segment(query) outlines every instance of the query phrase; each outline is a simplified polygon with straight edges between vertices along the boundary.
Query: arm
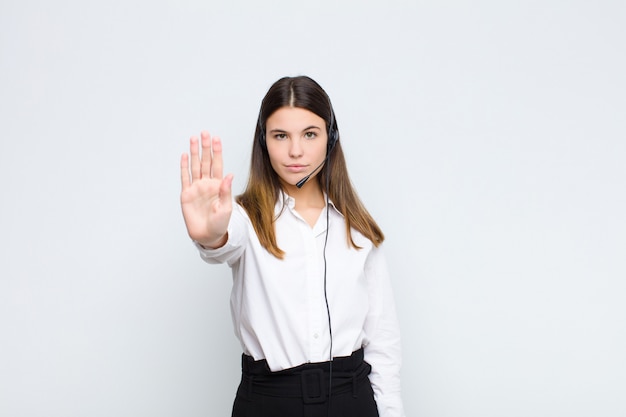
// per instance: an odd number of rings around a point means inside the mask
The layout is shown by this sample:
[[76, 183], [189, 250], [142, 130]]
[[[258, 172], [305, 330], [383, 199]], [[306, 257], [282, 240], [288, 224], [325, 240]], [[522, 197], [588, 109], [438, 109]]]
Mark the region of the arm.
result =
[[401, 357], [400, 333], [395, 308], [395, 304], [389, 275], [385, 258], [381, 248], [373, 248], [366, 261], [365, 270], [370, 304], [370, 308], [365, 325], [365, 331], [369, 343], [364, 347], [365, 359], [372, 367], [370, 378], [381, 417], [404, 417], [404, 413], [401, 395], [400, 375]]

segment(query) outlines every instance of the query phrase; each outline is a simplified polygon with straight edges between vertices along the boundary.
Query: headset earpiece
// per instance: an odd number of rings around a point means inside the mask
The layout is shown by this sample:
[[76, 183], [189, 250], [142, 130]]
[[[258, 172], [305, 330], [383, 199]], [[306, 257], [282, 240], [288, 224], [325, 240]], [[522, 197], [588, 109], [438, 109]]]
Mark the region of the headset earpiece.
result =
[[331, 152], [339, 138], [339, 134], [336, 125], [334, 112], [332, 108], [332, 104], [330, 102], [330, 98], [329, 100], [330, 113], [330, 117], [328, 125], [328, 132], [327, 155]]
[[260, 144], [263, 149], [266, 149], [266, 143], [265, 130], [264, 126], [262, 126], [260, 118], [260, 115], [257, 124], [258, 122], [258, 126], [259, 136], [258, 134], [259, 142]]
[[331, 127], [330, 131], [329, 129], [328, 139], [327, 152], [330, 153], [338, 140], [338, 131], [335, 129]]

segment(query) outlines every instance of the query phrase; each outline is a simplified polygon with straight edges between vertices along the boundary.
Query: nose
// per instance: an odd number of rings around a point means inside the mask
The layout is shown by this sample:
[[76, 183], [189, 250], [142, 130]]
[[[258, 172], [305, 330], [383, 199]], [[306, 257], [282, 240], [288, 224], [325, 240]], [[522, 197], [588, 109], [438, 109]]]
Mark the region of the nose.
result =
[[302, 144], [298, 138], [295, 138], [290, 141], [289, 152], [289, 156], [293, 158], [297, 158], [302, 156], [303, 152]]

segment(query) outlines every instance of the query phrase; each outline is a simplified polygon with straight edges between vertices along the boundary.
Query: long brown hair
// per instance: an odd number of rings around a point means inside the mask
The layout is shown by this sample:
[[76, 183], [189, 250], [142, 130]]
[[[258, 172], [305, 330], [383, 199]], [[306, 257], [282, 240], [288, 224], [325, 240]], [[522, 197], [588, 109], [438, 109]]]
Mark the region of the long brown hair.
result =
[[281, 107], [296, 107], [308, 110], [325, 120], [329, 139], [334, 134], [337, 140], [329, 151], [328, 160], [315, 178], [323, 190], [328, 183], [328, 196], [339, 212], [343, 214], [346, 224], [347, 243], [356, 249], [360, 249], [352, 239], [351, 227], [367, 237], [376, 247], [384, 241], [384, 234], [362, 203], [355, 191], [349, 178], [339, 136], [337, 123], [329, 97], [318, 83], [306, 76], [281, 78], [270, 87], [261, 104], [253, 143], [250, 172], [247, 186], [243, 194], [237, 196], [236, 201], [246, 210], [262, 246], [275, 256], [282, 260], [284, 253], [277, 245], [274, 225], [275, 217], [274, 212], [276, 203], [281, 193], [282, 187], [278, 177], [271, 165], [265, 141], [265, 125], [268, 118]]

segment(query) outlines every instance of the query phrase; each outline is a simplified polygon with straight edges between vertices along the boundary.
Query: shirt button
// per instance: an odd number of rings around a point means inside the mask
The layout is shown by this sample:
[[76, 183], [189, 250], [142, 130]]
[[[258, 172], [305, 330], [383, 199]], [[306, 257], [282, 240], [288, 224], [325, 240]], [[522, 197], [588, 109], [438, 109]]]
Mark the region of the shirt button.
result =
[[318, 339], [319, 337], [318, 333], [316, 333], [313, 335], [315, 339]]

